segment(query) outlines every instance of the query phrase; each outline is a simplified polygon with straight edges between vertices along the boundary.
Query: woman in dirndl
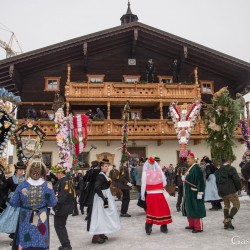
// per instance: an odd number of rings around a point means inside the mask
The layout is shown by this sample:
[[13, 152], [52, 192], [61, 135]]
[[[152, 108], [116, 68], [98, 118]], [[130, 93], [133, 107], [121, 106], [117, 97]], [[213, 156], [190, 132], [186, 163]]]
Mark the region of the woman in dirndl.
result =
[[149, 159], [145, 163], [143, 167], [142, 179], [141, 194], [142, 200], [145, 200], [145, 191], [146, 193], [146, 220], [145, 229], [147, 234], [150, 235], [152, 231], [153, 224], [160, 225], [161, 232], [166, 233], [168, 232], [167, 224], [172, 223], [171, 214], [168, 203], [166, 199], [166, 195], [164, 195], [166, 183], [166, 179], [163, 172], [161, 168], [158, 164], [153, 157], [149, 157]]
[[[15, 164], [14, 163], [15, 170], [14, 174], [5, 181], [2, 186], [2, 190], [6, 190], [7, 193], [8, 191], [8, 198], [6, 204], [7, 206], [0, 216], [0, 232], [8, 233], [9, 234], [9, 238], [14, 239], [16, 230], [19, 213], [20, 208], [16, 208], [10, 205], [9, 201], [13, 195], [17, 187], [25, 180], [24, 175], [24, 174], [26, 167], [24, 163], [20, 161]], [[11, 244], [12, 246], [12, 241]]]
[[120, 221], [115, 202], [110, 190], [110, 182], [106, 174], [107, 174], [109, 166], [109, 160], [105, 159], [101, 163], [101, 171], [97, 177], [95, 184], [95, 194], [93, 202], [93, 207], [91, 217], [91, 221], [90, 226], [89, 233], [93, 235], [92, 242], [93, 243], [103, 244], [108, 238], [106, 234], [116, 233], [120, 228]]

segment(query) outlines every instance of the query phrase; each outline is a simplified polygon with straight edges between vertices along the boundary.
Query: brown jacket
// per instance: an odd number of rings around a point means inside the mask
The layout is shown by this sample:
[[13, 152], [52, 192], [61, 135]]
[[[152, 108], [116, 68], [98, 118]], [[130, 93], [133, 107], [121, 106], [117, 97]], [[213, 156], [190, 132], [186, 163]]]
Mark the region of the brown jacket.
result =
[[129, 182], [130, 182], [129, 170], [128, 167], [124, 166], [123, 165], [120, 169], [119, 174], [120, 185], [119, 186], [120, 189], [127, 189], [131, 188], [126, 184]]

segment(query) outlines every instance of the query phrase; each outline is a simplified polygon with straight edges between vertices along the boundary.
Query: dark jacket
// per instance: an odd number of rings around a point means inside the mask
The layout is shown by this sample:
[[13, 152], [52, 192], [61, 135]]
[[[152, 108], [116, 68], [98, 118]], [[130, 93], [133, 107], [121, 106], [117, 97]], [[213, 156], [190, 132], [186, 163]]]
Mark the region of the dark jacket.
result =
[[74, 181], [74, 186], [77, 193], [79, 193], [81, 184], [82, 181], [83, 183], [83, 175], [80, 173], [75, 173], [71, 175], [71, 176]]
[[74, 184], [73, 180], [70, 177], [66, 176], [58, 180], [54, 187], [55, 192], [58, 199], [58, 201], [57, 205], [53, 208], [55, 212], [56, 215], [65, 216], [73, 213], [73, 204], [75, 195]]
[[94, 196], [95, 192], [95, 183], [96, 179], [100, 172], [100, 169], [98, 168], [91, 168], [91, 169], [87, 171], [83, 178], [84, 185], [80, 195], [80, 204], [83, 208], [84, 206], [87, 207], [92, 206]]
[[55, 176], [56, 175], [51, 172], [48, 172], [50, 173], [46, 175], [46, 181], [47, 181], [51, 182], [53, 186], [55, 185], [58, 180], [59, 179]]
[[99, 197], [100, 197], [104, 200], [106, 198], [108, 197], [104, 197], [103, 192], [102, 194], [102, 190], [108, 189], [110, 186], [110, 181], [107, 180], [104, 175], [100, 173], [97, 177], [96, 179], [95, 186], [95, 191]]
[[236, 193], [237, 191], [241, 190], [241, 184], [240, 179], [237, 172], [235, 168], [229, 165], [222, 165], [215, 173], [217, 186], [218, 188], [218, 192], [221, 197], [227, 196], [227, 195]]
[[248, 181], [250, 178], [250, 162], [247, 162], [247, 163], [243, 165], [241, 171], [243, 176], [246, 181]]
[[130, 188], [127, 184], [129, 181], [130, 183], [130, 178], [129, 171], [128, 167], [124, 166], [123, 165], [120, 169], [119, 174], [119, 181], [120, 179], [119, 188], [122, 189], [130, 189]]

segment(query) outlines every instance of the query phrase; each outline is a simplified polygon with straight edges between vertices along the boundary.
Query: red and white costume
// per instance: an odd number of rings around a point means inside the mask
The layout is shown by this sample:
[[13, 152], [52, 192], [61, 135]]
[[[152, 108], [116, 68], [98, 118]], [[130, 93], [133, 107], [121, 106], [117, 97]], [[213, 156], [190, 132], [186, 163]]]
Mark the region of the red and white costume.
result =
[[164, 195], [164, 188], [166, 185], [166, 179], [163, 172], [158, 163], [154, 161], [150, 161], [150, 157], [145, 163], [143, 167], [142, 179], [141, 194], [142, 200], [145, 200], [145, 190], [146, 192], [146, 207], [147, 205], [146, 214], [146, 223], [160, 225], [164, 225], [172, 223], [171, 214], [167, 201]]

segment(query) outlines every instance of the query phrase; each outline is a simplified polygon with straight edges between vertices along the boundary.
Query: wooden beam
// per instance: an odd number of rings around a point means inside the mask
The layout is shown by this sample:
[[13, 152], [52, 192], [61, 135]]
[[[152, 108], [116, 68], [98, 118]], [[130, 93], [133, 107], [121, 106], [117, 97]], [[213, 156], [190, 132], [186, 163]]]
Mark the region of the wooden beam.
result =
[[83, 61], [84, 72], [87, 73], [88, 73], [88, 44], [86, 41], [83, 45], [83, 52], [84, 56]]

